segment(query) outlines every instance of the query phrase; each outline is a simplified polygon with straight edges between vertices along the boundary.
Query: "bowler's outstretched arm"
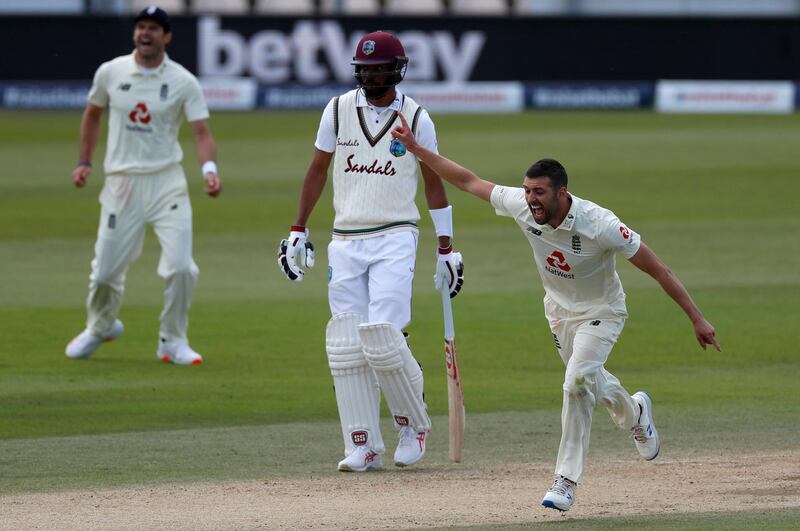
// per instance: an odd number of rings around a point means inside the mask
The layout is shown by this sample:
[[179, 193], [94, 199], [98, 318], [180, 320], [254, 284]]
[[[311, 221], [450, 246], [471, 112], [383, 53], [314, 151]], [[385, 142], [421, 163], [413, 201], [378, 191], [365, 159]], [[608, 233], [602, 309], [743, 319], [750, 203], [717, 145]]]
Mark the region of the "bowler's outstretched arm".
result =
[[634, 265], [654, 278], [664, 290], [683, 310], [692, 322], [696, 338], [701, 347], [705, 350], [707, 345], [712, 345], [720, 352], [721, 348], [715, 336], [715, 329], [703, 316], [701, 311], [694, 302], [683, 284], [657, 255], [646, 245], [642, 242], [638, 251], [628, 260]]
[[441, 177], [455, 186], [488, 202], [495, 184], [480, 178], [476, 174], [447, 158], [432, 152], [417, 143], [416, 139], [403, 114], [399, 113], [402, 125], [392, 130], [392, 136], [402, 142], [410, 152], [414, 154], [418, 159]]

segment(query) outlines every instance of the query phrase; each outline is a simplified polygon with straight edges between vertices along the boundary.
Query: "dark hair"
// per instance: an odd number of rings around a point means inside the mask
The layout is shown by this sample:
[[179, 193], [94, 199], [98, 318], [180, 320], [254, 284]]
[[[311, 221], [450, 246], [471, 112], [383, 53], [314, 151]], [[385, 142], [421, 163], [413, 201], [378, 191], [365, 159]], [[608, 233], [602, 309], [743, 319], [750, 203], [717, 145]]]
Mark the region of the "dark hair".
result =
[[530, 178], [547, 177], [550, 179], [553, 187], [556, 191], [562, 187], [567, 187], [568, 183], [568, 176], [566, 170], [562, 164], [553, 159], [541, 159], [533, 164], [526, 172], [526, 177]]

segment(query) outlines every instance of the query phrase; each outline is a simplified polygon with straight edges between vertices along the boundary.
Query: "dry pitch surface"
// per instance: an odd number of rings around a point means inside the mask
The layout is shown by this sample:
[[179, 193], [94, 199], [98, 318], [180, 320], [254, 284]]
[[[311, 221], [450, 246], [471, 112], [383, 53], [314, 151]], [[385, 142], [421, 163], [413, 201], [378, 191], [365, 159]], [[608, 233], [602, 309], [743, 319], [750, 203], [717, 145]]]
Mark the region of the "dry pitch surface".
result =
[[0, 497], [3, 513], [0, 529], [250, 529], [296, 529], [301, 528], [361, 529], [523, 525], [557, 521], [644, 515], [664, 515], [698, 512], [727, 512], [800, 507], [800, 451], [730, 456], [660, 458], [653, 463], [595, 457], [589, 468], [585, 483], [578, 488], [576, 505], [566, 516], [538, 505], [550, 481], [551, 463], [486, 466], [454, 465], [451, 469], [430, 471], [424, 467], [357, 474], [324, 475], [259, 481], [204, 483], [12, 495]]

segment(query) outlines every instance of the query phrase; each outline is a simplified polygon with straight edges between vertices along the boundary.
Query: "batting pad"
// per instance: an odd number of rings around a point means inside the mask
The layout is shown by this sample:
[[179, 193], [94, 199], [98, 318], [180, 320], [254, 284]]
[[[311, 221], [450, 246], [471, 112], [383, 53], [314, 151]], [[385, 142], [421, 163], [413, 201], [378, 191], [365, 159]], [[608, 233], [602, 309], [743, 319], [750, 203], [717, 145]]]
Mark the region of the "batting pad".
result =
[[364, 319], [360, 314], [349, 312], [334, 316], [328, 323], [326, 330], [326, 347], [329, 365], [333, 379], [345, 448], [345, 454], [350, 455], [357, 446], [365, 445], [382, 454], [385, 450], [379, 427], [380, 409], [380, 394], [374, 374], [364, 355], [358, 332], [358, 326]]
[[396, 422], [400, 423], [400, 419], [407, 418], [410, 425], [417, 431], [428, 431], [431, 423], [424, 404], [422, 391], [423, 385], [422, 371], [412, 354], [401, 331], [389, 323], [366, 323], [360, 325], [358, 329], [366, 359], [374, 371], [387, 402]]

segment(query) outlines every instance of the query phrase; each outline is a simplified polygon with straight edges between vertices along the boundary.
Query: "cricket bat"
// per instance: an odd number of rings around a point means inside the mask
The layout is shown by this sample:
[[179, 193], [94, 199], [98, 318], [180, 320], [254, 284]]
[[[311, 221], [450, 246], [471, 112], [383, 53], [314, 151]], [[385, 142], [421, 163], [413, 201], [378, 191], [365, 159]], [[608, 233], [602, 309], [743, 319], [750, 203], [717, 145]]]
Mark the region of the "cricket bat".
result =
[[447, 373], [449, 432], [449, 455], [451, 460], [456, 463], [461, 462], [464, 442], [465, 412], [459, 367], [455, 342], [455, 331], [449, 289], [445, 286], [441, 291], [443, 304], [445, 355]]

